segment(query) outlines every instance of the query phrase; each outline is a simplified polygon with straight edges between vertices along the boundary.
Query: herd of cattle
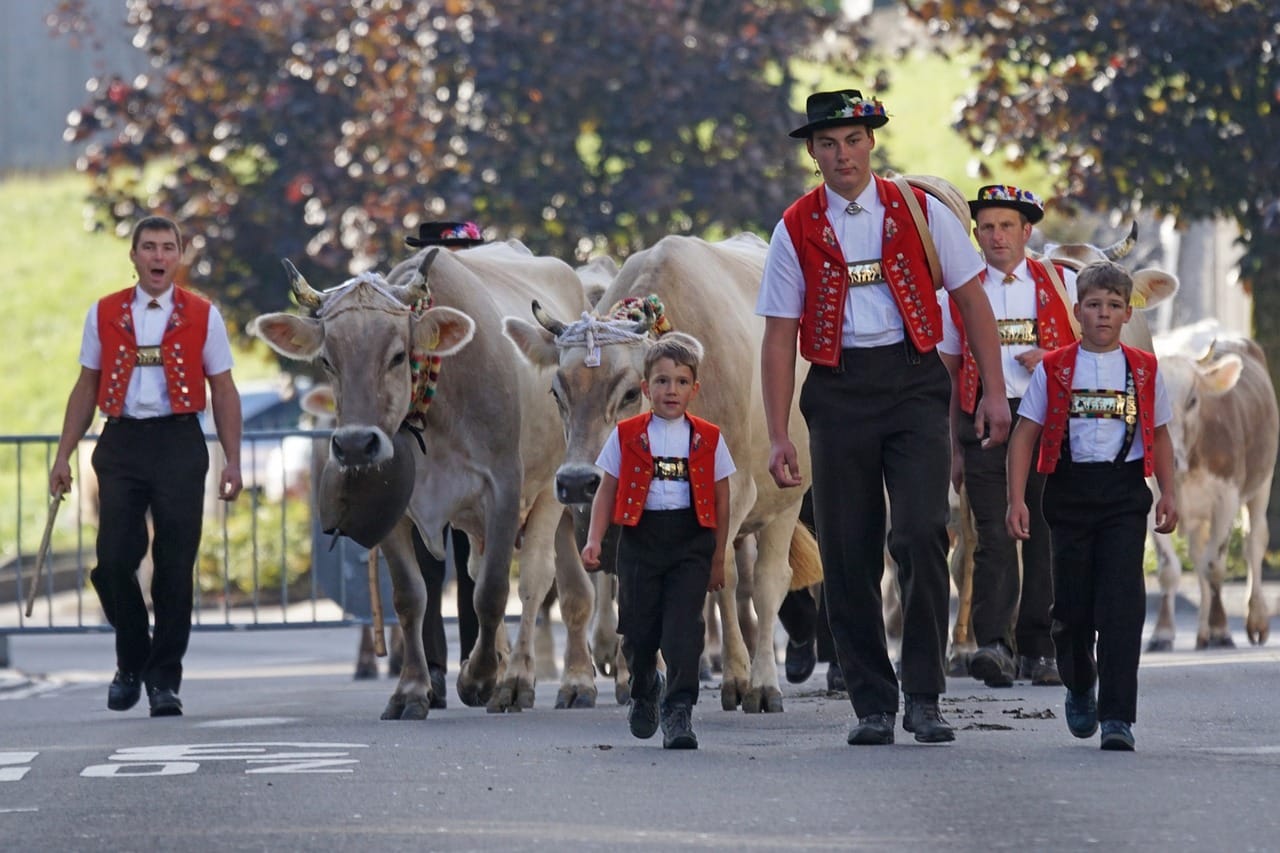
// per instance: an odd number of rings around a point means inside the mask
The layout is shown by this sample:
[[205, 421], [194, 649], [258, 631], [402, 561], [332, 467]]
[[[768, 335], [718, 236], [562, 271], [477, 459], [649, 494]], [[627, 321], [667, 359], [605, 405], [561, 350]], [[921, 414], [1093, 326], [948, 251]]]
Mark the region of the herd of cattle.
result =
[[[558, 259], [535, 256], [514, 240], [452, 252], [424, 249], [383, 275], [368, 272], [320, 293], [286, 262], [292, 289], [305, 314], [271, 313], [255, 319], [250, 330], [287, 358], [319, 361], [332, 384], [336, 423], [320, 482], [319, 509], [324, 524], [386, 554], [405, 642], [398, 681], [383, 713], [383, 719], [423, 719], [434, 694], [422, 643], [427, 591], [410, 536], [415, 526], [435, 557], [443, 559], [447, 524], [469, 536], [480, 639], [458, 674], [456, 688], [464, 704], [515, 711], [533, 704], [537, 616], [554, 585], [567, 638], [556, 707], [587, 707], [596, 703], [596, 665], [617, 678], [616, 698], [626, 701], [626, 668], [606, 634], [612, 602], [598, 593], [580, 562], [574, 529], [599, 480], [593, 461], [616, 422], [641, 411], [642, 354], [661, 331], [671, 327], [699, 338], [707, 352], [697, 413], [719, 424], [739, 469], [732, 479], [731, 534], [737, 544], [720, 600], [724, 709], [777, 712], [783, 709], [773, 643], [776, 612], [794, 577], [816, 570], [792, 561], [813, 558], [814, 548], [792, 547], [810, 535], [798, 519], [802, 492], [776, 488], [767, 470], [768, 447], [760, 388], [759, 349], [764, 323], [753, 311], [767, 247], [757, 235], [741, 234], [716, 242], [670, 235], [617, 266], [605, 260], [576, 270]], [[1172, 351], [1151, 337], [1137, 310], [1127, 339], [1158, 352], [1173, 406], [1180, 516], [1203, 593], [1197, 648], [1231, 643], [1221, 598], [1227, 540], [1239, 508], [1248, 509], [1248, 639], [1264, 644], [1270, 619], [1260, 586], [1267, 504], [1280, 424], [1275, 397], [1260, 349], [1250, 341], [1209, 333]], [[1169, 542], [1157, 540], [1164, 601], [1150, 648], [1172, 647], [1172, 603], [1182, 568]], [[1148, 308], [1173, 295], [1177, 279], [1155, 269], [1134, 274]], [[1081, 245], [1051, 247], [1047, 253], [1068, 263], [1121, 256], [1133, 235], [1107, 250]], [[513, 559], [517, 559], [521, 620], [513, 643], [503, 626]], [[751, 601], [743, 608], [736, 591], [739, 573], [749, 573]], [[957, 589], [965, 590], [965, 559], [953, 561]], [[804, 419], [793, 410], [792, 428], [803, 431]], [[614, 308], [641, 305], [639, 315]], [[807, 436], [793, 435], [803, 452]]]

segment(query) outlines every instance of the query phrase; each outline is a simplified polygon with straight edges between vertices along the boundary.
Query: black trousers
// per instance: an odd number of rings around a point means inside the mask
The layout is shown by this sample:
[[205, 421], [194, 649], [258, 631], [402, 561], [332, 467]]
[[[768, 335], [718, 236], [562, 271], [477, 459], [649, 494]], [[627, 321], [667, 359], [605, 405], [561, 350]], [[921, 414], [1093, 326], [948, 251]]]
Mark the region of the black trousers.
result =
[[[204, 480], [209, 464], [208, 450], [196, 416], [142, 420], [112, 420], [106, 425], [91, 458], [99, 482], [100, 520], [97, 541], [97, 565], [90, 576], [107, 619], [115, 630], [117, 668], [140, 674], [149, 687], [179, 690], [182, 677], [182, 661], [189, 643], [193, 603], [193, 573], [202, 530]], [[150, 543], [153, 565], [151, 595], [155, 616], [154, 632], [149, 632], [148, 612], [136, 573]], [[154, 540], [148, 543], [147, 512], [153, 520]]]
[[700, 526], [692, 509], [661, 511], [644, 510], [637, 525], [621, 528], [618, 558], [618, 587], [619, 633], [623, 635], [623, 652], [631, 672], [631, 695], [645, 695], [652, 689], [659, 649], [666, 664], [667, 685], [664, 706], [696, 704], [699, 690], [699, 659], [703, 651], [705, 626], [703, 612], [715, 543], [715, 530]]
[[[447, 645], [442, 612], [442, 590], [446, 579], [447, 561], [438, 559], [432, 555], [415, 527], [413, 531], [413, 545], [419, 568], [424, 577], [428, 591], [427, 610], [424, 620], [423, 637], [425, 657], [429, 666], [447, 671]], [[467, 565], [470, 552], [469, 540], [464, 532], [448, 527], [446, 533], [452, 543], [457, 586], [457, 606], [460, 640], [460, 664], [468, 658], [478, 636], [478, 619], [474, 607], [474, 581], [470, 578]]]
[[[1040, 507], [1045, 476], [1032, 470], [1026, 488], [1026, 501], [1030, 511], [1030, 538], [1020, 544], [1008, 534], [1005, 524], [1007, 511], [1006, 446], [982, 448], [971, 417], [964, 416], [957, 430], [964, 455], [965, 484], [973, 512], [977, 537], [974, 564], [971, 622], [976, 643], [985, 645], [1000, 641], [1020, 654], [1035, 657], [1054, 657], [1050, 611], [1053, 600], [1053, 587], [1049, 530]], [[1015, 419], [1019, 399], [1008, 400]], [[1023, 567], [1019, 578], [1019, 550]]]
[[[844, 350], [840, 368], [812, 367], [801, 391], [800, 406], [809, 428], [816, 532], [823, 564], [825, 607], [837, 655], [856, 715], [898, 712], [899, 685], [886, 645], [880, 586], [883, 570], [887, 520], [889, 552], [897, 563], [903, 603], [902, 688], [908, 693], [935, 695], [945, 691], [945, 647], [949, 617], [948, 535], [949, 417], [950, 378], [936, 353], [918, 354], [908, 346], [897, 344], [878, 348]], [[886, 518], [885, 489], [890, 499]]]
[[1054, 569], [1053, 637], [1057, 650], [1058, 671], [1067, 689], [1083, 694], [1097, 683], [1098, 718], [1102, 720], [1136, 721], [1137, 676], [1146, 606], [1143, 553], [1152, 495], [1144, 479], [1141, 460], [1120, 465], [1109, 463], [1072, 463], [1062, 460], [1046, 482], [1042, 507], [1051, 529]]

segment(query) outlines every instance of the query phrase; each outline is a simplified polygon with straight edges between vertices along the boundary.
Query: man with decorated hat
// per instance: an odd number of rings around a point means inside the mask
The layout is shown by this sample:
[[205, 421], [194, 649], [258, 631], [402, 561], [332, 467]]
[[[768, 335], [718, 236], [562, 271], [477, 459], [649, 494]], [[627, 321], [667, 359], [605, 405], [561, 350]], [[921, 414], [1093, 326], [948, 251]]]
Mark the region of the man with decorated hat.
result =
[[[1037, 685], [1060, 685], [1051, 633], [1052, 581], [1048, 527], [1039, 505], [1045, 477], [1032, 471], [1026, 488], [1031, 515], [1030, 538], [1021, 543], [1021, 581], [1019, 567], [1019, 546], [1007, 531], [1006, 449], [984, 447], [972, 427], [971, 415], [986, 392], [967, 340], [966, 323], [944, 295], [943, 338], [937, 347], [956, 382], [953, 404], [952, 480], [956, 487], [966, 486], [977, 533], [973, 572], [971, 625], [978, 648], [969, 663], [970, 674], [991, 687], [1010, 687], [1018, 677]], [[1003, 395], [993, 394], [993, 400], [1005, 399], [1011, 412], [1016, 412], [1034, 369], [1046, 352], [1075, 342], [1079, 336], [1074, 326], [1075, 273], [1065, 267], [1027, 257], [1026, 247], [1034, 226], [1044, 215], [1043, 203], [1034, 193], [1008, 184], [982, 186], [969, 206], [986, 265], [979, 277], [997, 322], [1004, 380]]]
[[418, 234], [404, 237], [406, 245], [412, 248], [424, 248], [434, 246], [439, 246], [452, 249], [463, 248], [479, 245], [485, 242], [483, 235], [478, 225], [472, 221], [428, 221], [419, 224]]
[[[849, 745], [893, 744], [900, 683], [887, 649], [880, 595], [886, 528], [892, 528], [887, 545], [898, 567], [904, 618], [901, 658], [904, 728], [922, 742], [953, 741], [954, 730], [939, 713], [938, 696], [945, 691], [945, 649], [949, 612], [947, 547], [950, 378], [935, 349], [943, 334], [937, 288], [949, 290], [964, 319], [983, 381], [996, 387], [1003, 385], [994, 319], [977, 277], [984, 266], [959, 219], [940, 201], [907, 183], [874, 175], [869, 166], [877, 128], [889, 121], [883, 103], [849, 89], [811, 94], [806, 103], [807, 122], [790, 134], [803, 140], [824, 183], [791, 204], [773, 231], [755, 313], [767, 318], [762, 348], [762, 387], [770, 443], [770, 471], [780, 488], [804, 483], [787, 423], [795, 389], [796, 352], [812, 363], [799, 395], [809, 432], [814, 512], [824, 571], [824, 597], [837, 656], [858, 722], [846, 737]], [[975, 411], [976, 428], [995, 447], [1007, 438], [1011, 414], [1003, 401], [983, 401]]]

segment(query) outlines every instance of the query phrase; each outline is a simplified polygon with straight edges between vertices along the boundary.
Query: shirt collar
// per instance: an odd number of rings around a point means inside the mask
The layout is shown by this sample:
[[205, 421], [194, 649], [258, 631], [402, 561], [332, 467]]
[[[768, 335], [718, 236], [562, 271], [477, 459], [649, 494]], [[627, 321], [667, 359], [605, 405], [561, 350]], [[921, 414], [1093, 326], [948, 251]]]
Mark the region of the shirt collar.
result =
[[[1011, 274], [1018, 280], [1030, 280], [1030, 277], [1025, 259], [1024, 259], [1012, 270]], [[987, 281], [999, 283], [1003, 281], [1005, 273], [989, 264], [987, 266]]]
[[[174, 287], [171, 283], [168, 288], [155, 299], [166, 312], [173, 308], [174, 300]], [[133, 303], [134, 307], [144, 308], [148, 305], [152, 298], [139, 286], [135, 284], [135, 293]]]
[[844, 198], [832, 190], [829, 185], [824, 185], [829, 210], [838, 213], [843, 213], [851, 201], [855, 201], [864, 211], [873, 211], [881, 207], [876, 184], [873, 179], [856, 198], [852, 200]]

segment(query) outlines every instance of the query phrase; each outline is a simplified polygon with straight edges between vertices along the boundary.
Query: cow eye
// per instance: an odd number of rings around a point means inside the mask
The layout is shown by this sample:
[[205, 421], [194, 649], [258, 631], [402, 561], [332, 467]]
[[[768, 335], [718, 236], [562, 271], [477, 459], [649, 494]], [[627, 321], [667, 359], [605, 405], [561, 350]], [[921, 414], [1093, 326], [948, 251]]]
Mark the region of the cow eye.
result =
[[322, 355], [318, 359], [323, 369], [328, 373], [333, 373], [334, 369], [332, 364], [328, 358]]
[[632, 404], [638, 401], [641, 395], [641, 390], [638, 388], [631, 388], [623, 395], [622, 404], [624, 407]]
[[406, 357], [404, 351], [399, 352], [390, 359], [389, 369], [395, 368], [404, 363]]

